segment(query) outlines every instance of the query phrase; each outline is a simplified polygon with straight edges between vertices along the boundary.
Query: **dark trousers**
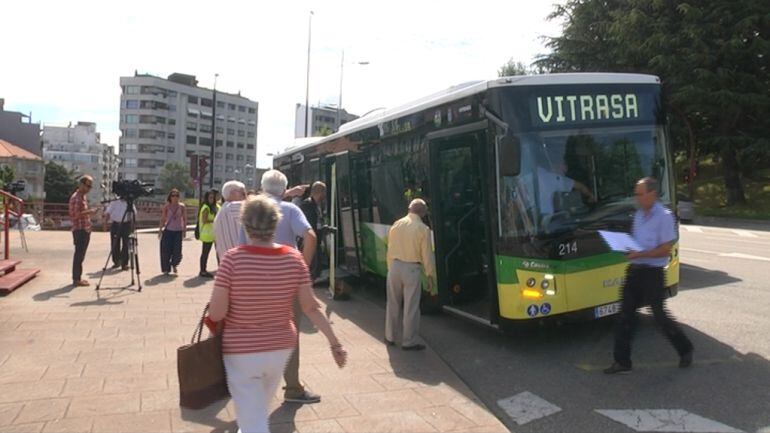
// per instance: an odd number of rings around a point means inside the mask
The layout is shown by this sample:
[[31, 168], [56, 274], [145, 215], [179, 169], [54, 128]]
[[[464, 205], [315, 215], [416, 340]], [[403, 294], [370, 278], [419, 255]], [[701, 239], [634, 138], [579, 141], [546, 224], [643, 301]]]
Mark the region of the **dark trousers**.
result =
[[213, 242], [202, 242], [202, 249], [200, 259], [200, 272], [202, 273], [207, 271], [207, 264], [209, 255], [213, 245]]
[[73, 237], [73, 241], [75, 248], [73, 259], [72, 272], [72, 280], [76, 283], [82, 279], [82, 266], [90, 240], [90, 232], [81, 229], [72, 231]]
[[128, 247], [130, 231], [130, 223], [126, 222], [121, 223], [119, 222], [112, 222], [110, 227], [111, 241], [111, 253], [113, 264], [124, 266], [128, 266]]
[[300, 321], [303, 314], [302, 310], [297, 299], [294, 301], [293, 312], [295, 321], [295, 325], [297, 329], [297, 338], [295, 347], [287, 362], [284, 372], [284, 378], [286, 385], [284, 388], [284, 396], [289, 398], [301, 396], [304, 392], [304, 388], [299, 379], [299, 359], [300, 355], [299, 336]]
[[631, 343], [638, 319], [636, 310], [648, 302], [652, 310], [656, 324], [665, 336], [672, 344], [680, 356], [692, 351], [693, 345], [680, 328], [676, 321], [668, 312], [665, 305], [666, 300], [664, 290], [664, 270], [659, 267], [649, 267], [631, 264], [628, 269], [625, 282], [622, 289], [621, 310], [618, 318], [615, 336], [614, 353], [614, 361], [621, 365], [631, 367]]
[[164, 273], [170, 272], [172, 267], [178, 266], [182, 258], [182, 247], [183, 231], [163, 230], [160, 245], [161, 269]]

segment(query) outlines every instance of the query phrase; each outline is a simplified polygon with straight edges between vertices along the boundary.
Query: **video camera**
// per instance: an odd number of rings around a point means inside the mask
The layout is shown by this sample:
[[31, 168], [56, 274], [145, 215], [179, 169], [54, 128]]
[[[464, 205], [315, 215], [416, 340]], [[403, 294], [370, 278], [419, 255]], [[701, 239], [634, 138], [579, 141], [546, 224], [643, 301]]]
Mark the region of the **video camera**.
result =
[[5, 184], [2, 189], [7, 192], [13, 195], [17, 195], [20, 192], [24, 191], [26, 187], [26, 182], [23, 180], [19, 180], [11, 182]]
[[120, 180], [112, 182], [112, 192], [116, 195], [124, 199], [132, 201], [140, 197], [152, 195], [154, 193], [153, 184], [140, 182], [139, 180]]

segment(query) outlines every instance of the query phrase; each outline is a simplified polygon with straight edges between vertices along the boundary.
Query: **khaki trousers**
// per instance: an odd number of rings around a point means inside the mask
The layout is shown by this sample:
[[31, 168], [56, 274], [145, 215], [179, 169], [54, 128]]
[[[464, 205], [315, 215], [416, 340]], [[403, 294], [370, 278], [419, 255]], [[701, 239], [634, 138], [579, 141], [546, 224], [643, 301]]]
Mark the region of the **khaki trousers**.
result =
[[421, 265], [417, 263], [408, 263], [394, 259], [387, 275], [387, 294], [385, 336], [387, 340], [395, 342], [396, 329], [403, 316], [402, 346], [410, 346], [418, 344], [417, 338], [419, 330], [420, 318], [421, 272]]

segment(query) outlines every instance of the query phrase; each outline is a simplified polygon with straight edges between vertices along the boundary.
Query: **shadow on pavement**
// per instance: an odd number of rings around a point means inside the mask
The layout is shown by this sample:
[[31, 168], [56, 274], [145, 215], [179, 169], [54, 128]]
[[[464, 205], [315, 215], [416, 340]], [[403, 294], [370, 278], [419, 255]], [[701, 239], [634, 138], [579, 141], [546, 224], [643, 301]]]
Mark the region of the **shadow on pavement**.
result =
[[[187, 288], [194, 288], [199, 287], [213, 280], [213, 278], [206, 278], [198, 276], [193, 277], [188, 279], [183, 282], [183, 286]], [[215, 271], [211, 273], [215, 276]]]
[[302, 406], [302, 404], [296, 403], [283, 403], [272, 412], [269, 416], [270, 431], [273, 433], [291, 433], [296, 431], [296, 427], [294, 423], [296, 413]]
[[174, 280], [179, 277], [170, 274], [168, 275], [160, 274], [144, 281], [144, 286], [152, 286], [170, 282]]
[[742, 280], [732, 276], [722, 271], [703, 268], [689, 264], [680, 263], [680, 281], [679, 290], [688, 290], [699, 289], [727, 284], [741, 282]]
[[68, 284], [59, 288], [43, 292], [38, 293], [32, 296], [33, 300], [38, 302], [43, 301], [47, 301], [54, 297], [69, 297], [67, 296], [62, 296], [68, 294], [76, 287], [72, 284]]
[[216, 402], [205, 408], [197, 410], [185, 408], [180, 408], [181, 420], [212, 427], [211, 432], [224, 433], [235, 433], [238, 429], [237, 425], [235, 421], [223, 421], [217, 415], [222, 412], [225, 407], [231, 398], [225, 398]]
[[[114, 301], [116, 299], [134, 295], [134, 294], [139, 293], [135, 289], [125, 288], [101, 288], [100, 290], [94, 291], [96, 295], [96, 299], [89, 301], [83, 301], [70, 304], [70, 307], [74, 307], [115, 305], [122, 304], [124, 300]], [[104, 297], [103, 293], [108, 293], [108, 295]]]

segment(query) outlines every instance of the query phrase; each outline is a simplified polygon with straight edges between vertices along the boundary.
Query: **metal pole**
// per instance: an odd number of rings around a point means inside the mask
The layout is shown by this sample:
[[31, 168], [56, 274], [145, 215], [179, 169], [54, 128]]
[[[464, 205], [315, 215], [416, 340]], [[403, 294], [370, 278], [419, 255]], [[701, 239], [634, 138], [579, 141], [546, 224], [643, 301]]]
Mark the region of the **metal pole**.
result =
[[[215, 125], [216, 123], [216, 109], [217, 103], [216, 94], [217, 96], [216, 87], [216, 82], [218, 77], [218, 73], [215, 73], [215, 77], [213, 89], [212, 121], [211, 141], [211, 145], [209, 162], [208, 166], [209, 172], [209, 181], [210, 189], [214, 189], [214, 154], [216, 131]], [[203, 179], [199, 175], [202, 192], [202, 187]], [[202, 195], [201, 198], [202, 201]]]
[[310, 11], [309, 17], [308, 34], [307, 66], [306, 79], [306, 88], [305, 111], [305, 121], [304, 136], [308, 138], [309, 114], [309, 88], [310, 66], [311, 41], [312, 29], [312, 21], [313, 11]]
[[340, 73], [340, 83], [338, 103], [336, 121], [336, 130], [335, 132], [339, 131], [341, 124], [342, 96], [343, 86], [344, 57], [344, 50], [342, 50], [341, 62]]

